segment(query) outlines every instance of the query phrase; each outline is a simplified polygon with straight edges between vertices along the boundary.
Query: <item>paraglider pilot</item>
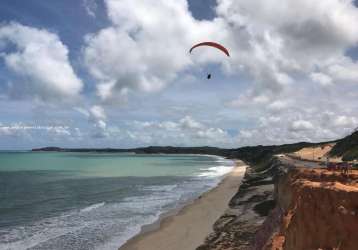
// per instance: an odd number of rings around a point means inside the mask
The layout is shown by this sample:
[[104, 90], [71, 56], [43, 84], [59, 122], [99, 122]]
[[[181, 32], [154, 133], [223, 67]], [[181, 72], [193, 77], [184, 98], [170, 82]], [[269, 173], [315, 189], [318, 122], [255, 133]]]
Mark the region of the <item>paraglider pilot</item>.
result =
[[[192, 53], [193, 49], [194, 49], [201, 46], [208, 46], [213, 47], [220, 50], [224, 53], [229, 57], [230, 57], [229, 51], [223, 46], [222, 45], [215, 42], [201, 42], [203, 43], [199, 43], [193, 46], [189, 51], [189, 53]], [[207, 76], [207, 79], [211, 79], [211, 75], [210, 72]]]

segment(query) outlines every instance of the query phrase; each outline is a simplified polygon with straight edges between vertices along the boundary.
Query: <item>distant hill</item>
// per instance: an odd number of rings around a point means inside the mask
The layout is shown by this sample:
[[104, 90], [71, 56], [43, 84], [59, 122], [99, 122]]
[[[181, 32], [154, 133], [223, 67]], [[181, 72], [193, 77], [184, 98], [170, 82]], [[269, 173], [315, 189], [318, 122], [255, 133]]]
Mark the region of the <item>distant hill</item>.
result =
[[154, 146], [138, 148], [128, 149], [100, 148], [70, 148], [48, 147], [31, 150], [37, 152], [84, 152], [107, 153], [125, 153], [148, 154], [199, 154], [216, 155], [234, 159], [241, 159], [255, 166], [257, 170], [265, 169], [266, 165], [273, 154], [277, 154], [294, 152], [308, 146], [319, 145], [319, 143], [315, 143], [299, 142], [299, 143], [280, 145], [264, 146], [260, 145], [258, 146], [244, 147], [233, 149], [225, 149], [214, 147], [183, 147], [161, 146]]
[[341, 159], [345, 161], [358, 160], [358, 131], [355, 131], [355, 132], [348, 136], [338, 141], [335, 146], [334, 146], [330, 152], [331, 157], [332, 156], [341, 157], [343, 158]]

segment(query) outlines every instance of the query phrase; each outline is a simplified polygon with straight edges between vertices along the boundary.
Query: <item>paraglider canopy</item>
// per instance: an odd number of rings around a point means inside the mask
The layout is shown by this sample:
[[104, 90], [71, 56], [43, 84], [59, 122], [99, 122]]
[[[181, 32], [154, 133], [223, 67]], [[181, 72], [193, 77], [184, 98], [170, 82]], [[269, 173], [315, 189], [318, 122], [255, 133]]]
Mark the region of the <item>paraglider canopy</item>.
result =
[[222, 45], [218, 43], [214, 42], [201, 42], [203, 43], [199, 43], [193, 46], [189, 51], [190, 54], [195, 48], [202, 46], [208, 46], [216, 48], [220, 50], [225, 53], [229, 58], [230, 56], [228, 49], [227, 49]]
[[[189, 53], [193, 53], [192, 52], [195, 48], [203, 46], [207, 46], [215, 48], [221, 51], [227, 55], [229, 58], [230, 56], [229, 51], [222, 45], [218, 43], [214, 42], [203, 42], [195, 45], [189, 50]], [[210, 72], [207, 76], [207, 79], [211, 79], [211, 75]]]

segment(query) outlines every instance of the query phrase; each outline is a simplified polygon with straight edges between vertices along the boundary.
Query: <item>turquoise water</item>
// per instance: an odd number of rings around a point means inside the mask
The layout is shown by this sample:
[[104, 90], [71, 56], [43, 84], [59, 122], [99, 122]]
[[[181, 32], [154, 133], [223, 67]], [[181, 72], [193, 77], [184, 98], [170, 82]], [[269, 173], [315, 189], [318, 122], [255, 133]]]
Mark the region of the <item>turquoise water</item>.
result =
[[201, 161], [206, 164], [209, 158], [206, 156], [191, 156], [173, 155], [169, 156], [151, 155], [117, 154], [81, 153], [45, 153], [41, 152], [37, 153], [24, 152], [22, 153], [0, 153], [0, 171], [53, 171], [70, 172], [74, 178], [86, 176], [101, 177], [139, 176], [145, 177], [156, 176], [166, 176], [170, 175], [179, 176], [186, 176], [194, 174], [202, 167]]
[[142, 225], [154, 222], [160, 214], [179, 206], [215, 186], [223, 175], [231, 170], [234, 162], [213, 156], [177, 155], [143, 155], [121, 154], [72, 153], [12, 152], [0, 152], [0, 249], [116, 249], [128, 239], [138, 233]]

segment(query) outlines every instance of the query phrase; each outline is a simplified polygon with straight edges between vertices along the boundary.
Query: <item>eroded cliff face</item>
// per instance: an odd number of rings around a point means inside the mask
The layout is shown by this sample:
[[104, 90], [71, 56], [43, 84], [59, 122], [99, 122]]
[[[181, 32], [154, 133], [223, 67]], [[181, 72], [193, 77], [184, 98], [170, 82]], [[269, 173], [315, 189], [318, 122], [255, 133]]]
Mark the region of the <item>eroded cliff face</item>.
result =
[[255, 241], [253, 245], [253, 249], [296, 250], [325, 249], [358, 250], [358, 171], [353, 171], [347, 175], [343, 175], [337, 172], [332, 172], [321, 169], [295, 168], [289, 168], [286, 173], [280, 175], [275, 184], [275, 197], [277, 204], [257, 233]]
[[296, 167], [303, 163], [284, 157], [273, 157], [268, 164], [266, 171], [258, 172], [248, 168], [243, 182], [238, 193], [231, 199], [230, 208], [214, 225], [214, 231], [197, 250], [316, 250], [320, 249], [325, 250], [358, 250], [358, 170], [352, 171], [347, 176], [339, 172], [332, 172], [322, 169]]
[[[274, 194], [274, 182], [273, 178], [278, 170], [281, 163], [274, 157], [268, 164], [269, 167], [265, 170], [257, 173], [253, 168], [248, 167], [243, 181], [236, 195], [231, 200], [229, 206], [230, 207], [217, 221], [214, 225], [214, 231], [210, 234], [202, 245], [197, 248], [197, 250], [249, 250], [255, 237], [256, 233], [263, 223], [269, 212], [275, 205], [273, 194]], [[267, 237], [265, 235], [260, 239], [263, 244], [266, 242]], [[267, 231], [271, 232], [269, 228]]]

